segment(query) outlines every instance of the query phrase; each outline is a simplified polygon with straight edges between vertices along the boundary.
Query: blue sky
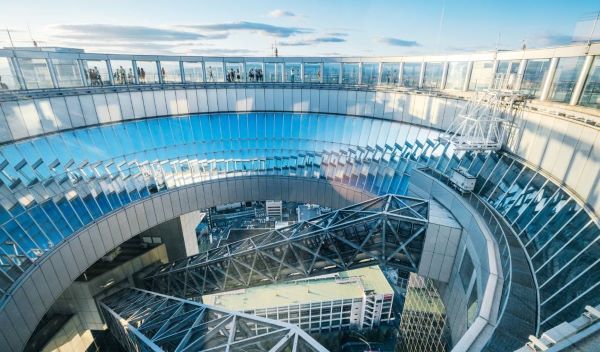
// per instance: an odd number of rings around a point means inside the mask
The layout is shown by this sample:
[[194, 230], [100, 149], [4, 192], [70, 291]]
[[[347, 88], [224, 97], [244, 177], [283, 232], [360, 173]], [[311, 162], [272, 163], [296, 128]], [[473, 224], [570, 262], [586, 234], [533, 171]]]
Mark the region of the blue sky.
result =
[[[520, 48], [524, 40], [528, 47], [553, 46], [571, 42], [574, 33], [587, 33], [589, 22], [581, 21], [600, 10], [600, 0], [582, 0], [563, 1], [545, 0], [415, 0], [411, 1], [307, 0], [284, 1], [244, 0], [195, 1], [59, 0], [38, 1], [24, 0], [0, 0], [0, 25], [10, 29], [15, 46], [31, 46], [30, 35], [42, 45], [80, 47], [89, 52], [133, 53], [197, 55], [246, 55], [255, 56], [270, 55], [273, 44], [277, 44], [280, 54], [285, 56], [352, 55], [360, 56], [430, 54], [476, 50], [512, 49]], [[0, 33], [0, 46], [10, 46], [6, 31]]]

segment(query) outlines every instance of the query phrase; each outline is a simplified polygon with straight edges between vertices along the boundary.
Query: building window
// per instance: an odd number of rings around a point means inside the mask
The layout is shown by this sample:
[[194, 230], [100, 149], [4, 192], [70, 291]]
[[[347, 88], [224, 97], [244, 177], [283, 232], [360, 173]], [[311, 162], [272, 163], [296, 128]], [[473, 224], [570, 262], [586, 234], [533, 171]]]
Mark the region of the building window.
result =
[[324, 63], [323, 72], [324, 76], [323, 77], [323, 83], [333, 84], [337, 84], [339, 83], [340, 75], [340, 64], [338, 63]]
[[126, 60], [111, 60], [112, 80], [114, 85], [122, 85], [133, 84], [135, 83], [135, 79], [133, 71], [132, 61]]
[[493, 61], [476, 61], [473, 65], [469, 86], [469, 91], [479, 91], [484, 89], [489, 88], [492, 81], [493, 71]]
[[0, 90], [13, 90], [20, 89], [20, 85], [16, 77], [17, 76], [11, 63], [8, 58], [0, 57]]
[[474, 320], [477, 316], [478, 310], [478, 306], [477, 285], [475, 281], [475, 285], [472, 288], [471, 293], [469, 296], [467, 304], [467, 323], [469, 327], [472, 324]]
[[181, 76], [181, 70], [179, 61], [160, 61], [162, 82], [165, 83], [182, 83]]
[[494, 80], [494, 87], [501, 88], [512, 89], [517, 81], [517, 76], [520, 64], [520, 60], [514, 60], [512, 61], [499, 61], [497, 67]]
[[468, 62], [450, 62], [448, 66], [448, 71], [446, 81], [445, 89], [459, 90], [463, 89], [467, 72], [468, 66]]
[[600, 56], [596, 56], [594, 60], [586, 81], [579, 103], [581, 105], [596, 108], [600, 108]]
[[526, 66], [523, 76], [520, 91], [531, 96], [540, 98], [541, 93], [542, 85], [545, 80], [549, 65], [550, 61], [549, 59], [539, 59], [537, 60], [528, 60]]
[[421, 63], [404, 63], [403, 67], [402, 76], [403, 87], [418, 87], [419, 83], [421, 68]]
[[266, 63], [265, 66], [266, 73], [266, 77], [265, 81], [268, 82], [273, 82], [278, 83], [283, 82], [283, 63]]
[[470, 255], [467, 249], [465, 252], [459, 271], [460, 278], [463, 286], [463, 288], [466, 292], [469, 286], [474, 269], [473, 263]]
[[374, 85], [378, 83], [378, 78], [379, 64], [377, 63], [363, 63], [362, 66], [362, 75], [361, 79], [362, 79], [361, 83], [364, 84], [370, 85]]
[[263, 82], [264, 80], [264, 75], [263, 64], [259, 62], [257, 63], [253, 63], [249, 62], [247, 63], [246, 64], [246, 80], [249, 82]]
[[321, 79], [321, 67], [320, 63], [305, 63], [304, 66], [304, 82], [315, 83], [319, 83]]
[[285, 82], [294, 83], [299, 83], [302, 81], [301, 72], [301, 64], [299, 63], [285, 63]]
[[223, 63], [221, 62], [206, 62], [205, 65], [205, 72], [206, 82], [224, 82]]
[[184, 76], [184, 82], [203, 82], [203, 77], [202, 62], [183, 62]]
[[399, 75], [400, 63], [383, 63], [381, 71], [381, 84], [390, 85], [395, 85], [399, 83]]
[[136, 61], [137, 70], [138, 78], [140, 84], [154, 84], [159, 83], [159, 78], [157, 62], [155, 61]]
[[443, 63], [438, 63], [430, 62], [426, 63], [424, 76], [423, 87], [431, 89], [438, 89], [441, 87], [441, 83], [443, 71]]
[[243, 82], [245, 76], [244, 73], [243, 64], [241, 63], [231, 63], [229, 62], [225, 64], [226, 71], [225, 74], [225, 81], [231, 83]]
[[583, 57], [573, 57], [569, 58], [563, 58], [559, 59], [558, 63], [549, 94], [548, 100], [567, 103], [569, 102], [574, 88], [582, 68], [585, 58]]
[[57, 82], [59, 87], [77, 87], [82, 85], [82, 80], [81, 73], [78, 61], [73, 59], [52, 59], [52, 63], [55, 71]]
[[53, 88], [53, 84], [46, 59], [39, 59], [19, 58], [19, 63], [25, 84], [28, 89], [36, 89]]
[[343, 66], [343, 72], [342, 83], [345, 84], [358, 84], [359, 78], [359, 64], [357, 63], [345, 63], [341, 66]]

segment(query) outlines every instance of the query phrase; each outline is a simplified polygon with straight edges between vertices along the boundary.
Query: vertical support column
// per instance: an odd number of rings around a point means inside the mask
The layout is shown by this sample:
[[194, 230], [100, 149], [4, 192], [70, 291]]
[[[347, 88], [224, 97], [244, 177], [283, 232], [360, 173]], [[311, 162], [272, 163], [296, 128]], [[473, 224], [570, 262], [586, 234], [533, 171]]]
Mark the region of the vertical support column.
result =
[[53, 85], [54, 88], [59, 88], [58, 80], [57, 77], [54, 65], [53, 64], [51, 59], [50, 58], [46, 58], [46, 63], [48, 67], [51, 78]]
[[156, 60], [157, 72], [160, 84], [164, 84], [165, 83], [164, 80], [161, 69], [162, 69], [162, 67], [160, 63], [160, 60]]
[[378, 74], [377, 85], [381, 85], [382, 71], [382, 62], [379, 62], [378, 65]]
[[319, 79], [319, 83], [321, 83], [321, 85], [324, 81], [324, 64], [325, 63], [321, 62], [318, 64], [320, 65], [319, 68], [320, 75]]
[[362, 84], [362, 62], [359, 62], [358, 65], [358, 83], [359, 85]]
[[426, 65], [425, 61], [424, 60], [421, 64], [419, 79], [418, 84], [418, 88], [422, 88], [424, 81]]
[[588, 76], [594, 60], [594, 55], [587, 55], [584, 62], [583, 66], [577, 81], [572, 93], [571, 99], [568, 105], [577, 105], [584, 87], [587, 77]]
[[[181, 83], [185, 83], [185, 73], [183, 63], [183, 61], [179, 60], [180, 75], [181, 79]], [[245, 68], [245, 64], [244, 67], [244, 75], [246, 75]]]
[[400, 62], [399, 69], [398, 77], [399, 83], [397, 83], [401, 86], [403, 86], [403, 76], [404, 62]]
[[494, 88], [502, 88], [503, 81], [500, 81], [498, 85], [498, 87], [496, 87], [496, 78], [499, 61], [496, 59], [494, 59], [492, 66], [491, 78], [491, 82], [489, 83], [489, 87], [493, 89]]
[[80, 72], [81, 78], [83, 82], [83, 86], [89, 86], [90, 84], [88, 81], [88, 73], [84, 67], [83, 62], [83, 60], [79, 59], [77, 59], [78, 65]]
[[132, 60], [132, 67], [134, 78], [135, 85], [136, 84], [140, 84], [140, 79], [138, 73], [137, 60]]
[[20, 65], [19, 60], [15, 57], [8, 57], [9, 63], [12, 66], [15, 77], [20, 86], [20, 89], [27, 89], [27, 88]]
[[342, 62], [339, 63], [340, 71], [339, 76], [339, 80], [338, 84], [342, 84], [343, 82], [343, 77], [344, 63]]
[[442, 90], [444, 90], [446, 86], [448, 71], [449, 66], [449, 62], [444, 62], [443, 65], [442, 75], [439, 89]]
[[513, 87], [514, 90], [518, 91], [522, 88], [521, 87], [523, 81], [524, 75], [528, 60], [526, 59], [522, 59], [518, 70], [517, 77], [516, 81]]
[[462, 91], [466, 91], [465, 92], [469, 90], [469, 85], [471, 78], [473, 67], [473, 61], [471, 61], [468, 63], [467, 70], [465, 76], [465, 80], [463, 84]]
[[542, 92], [540, 98], [541, 101], [546, 101], [548, 98], [553, 80], [555, 75], [559, 59], [557, 57], [553, 57], [550, 62], [550, 64], [546, 78], [542, 86]]
[[111, 64], [110, 60], [106, 59], [105, 61], [107, 66], [107, 70], [109, 77], [108, 76], [110, 84], [113, 85], [115, 84], [113, 77], [113, 73]]

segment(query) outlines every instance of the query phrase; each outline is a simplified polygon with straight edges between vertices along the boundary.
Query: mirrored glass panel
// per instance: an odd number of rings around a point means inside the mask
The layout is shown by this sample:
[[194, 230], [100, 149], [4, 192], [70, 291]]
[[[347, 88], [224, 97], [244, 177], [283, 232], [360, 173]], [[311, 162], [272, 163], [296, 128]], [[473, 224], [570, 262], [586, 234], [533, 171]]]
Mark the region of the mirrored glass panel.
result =
[[161, 72], [162, 82], [165, 83], [181, 83], [181, 72], [180, 65], [179, 61], [160, 61]]
[[265, 80], [267, 82], [283, 82], [283, 63], [266, 63], [265, 66], [266, 75]]
[[357, 63], [343, 63], [342, 66], [343, 70], [342, 83], [345, 84], [358, 84], [359, 80], [359, 64]]
[[595, 108], [600, 109], [600, 56], [596, 56], [593, 63], [587, 78], [585, 84], [579, 103], [581, 105]]
[[406, 62], [403, 66], [402, 78], [403, 86], [408, 87], [418, 87], [419, 83], [421, 69], [422, 63], [412, 63]]
[[301, 64], [299, 63], [285, 63], [285, 80], [286, 82], [297, 83], [301, 82]]
[[440, 89], [441, 85], [443, 67], [443, 63], [437, 62], [439, 63], [433, 62], [426, 63], [423, 84], [421, 85], [425, 88], [434, 89]]
[[500, 88], [513, 89], [517, 81], [517, 77], [519, 69], [520, 64], [520, 60], [514, 60], [510, 61], [499, 61], [497, 67], [494, 79], [494, 87]]
[[202, 62], [183, 62], [184, 76], [184, 82], [203, 82], [203, 73]]
[[258, 62], [258, 63], [247, 62], [246, 65], [247, 78], [245, 79], [249, 82], [263, 82], [264, 80], [264, 74], [263, 63]]
[[477, 91], [489, 88], [492, 82], [493, 76], [493, 61], [478, 61], [473, 63], [473, 67], [469, 84], [469, 91]]
[[548, 100], [567, 103], [570, 101], [573, 90], [582, 68], [585, 58], [583, 57], [572, 57], [570, 58], [560, 58], [556, 70], [548, 97]]
[[139, 82], [141, 84], [152, 84], [159, 83], [158, 65], [157, 61], [136, 61], [137, 70]]
[[11, 90], [20, 89], [20, 85], [17, 80], [15, 75], [14, 70], [8, 58], [0, 57], [0, 90]]
[[458, 90], [462, 90], [464, 86], [467, 71], [468, 67], [468, 62], [450, 62], [448, 65], [448, 71], [446, 81], [445, 89]]
[[81, 73], [78, 60], [72, 59], [52, 59], [52, 63], [54, 68], [57, 81], [59, 87], [73, 87], [82, 86], [83, 84]]
[[221, 62], [205, 62], [205, 70], [206, 82], [224, 82], [223, 63]]
[[116, 85], [135, 84], [135, 79], [133, 71], [132, 61], [126, 60], [110, 60], [112, 72], [113, 84]]
[[536, 97], [540, 97], [543, 83], [546, 77], [549, 65], [550, 59], [538, 59], [536, 60], [528, 60], [527, 62], [522, 81], [520, 91], [526, 94]]
[[95, 86], [110, 85], [110, 77], [108, 69], [107, 62], [103, 60], [87, 60], [82, 62], [83, 67], [86, 81], [86, 84], [90, 86]]
[[232, 63], [228, 62], [227, 64], [226, 62], [226, 69], [225, 78], [226, 82], [235, 83], [244, 81], [244, 73], [243, 64], [241, 63]]
[[304, 82], [313, 83], [319, 83], [321, 80], [321, 64], [319, 63], [305, 63], [304, 66]]
[[25, 84], [28, 89], [36, 89], [53, 88], [53, 84], [46, 59], [40, 59], [20, 58], [18, 59]]
[[370, 85], [374, 85], [378, 83], [379, 63], [362, 63], [362, 70], [361, 83], [364, 84]]
[[324, 63], [323, 66], [324, 75], [323, 79], [323, 83], [332, 84], [338, 84], [340, 81], [340, 72], [341, 68], [339, 63]]
[[395, 85], [399, 83], [399, 75], [400, 63], [383, 63], [381, 70], [381, 84], [390, 85]]

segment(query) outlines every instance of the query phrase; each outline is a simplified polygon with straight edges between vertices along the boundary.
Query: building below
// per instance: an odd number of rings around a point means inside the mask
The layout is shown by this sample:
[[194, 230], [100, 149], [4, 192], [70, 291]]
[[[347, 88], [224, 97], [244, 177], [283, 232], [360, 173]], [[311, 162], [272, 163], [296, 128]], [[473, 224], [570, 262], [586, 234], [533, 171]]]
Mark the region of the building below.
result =
[[319, 332], [353, 328], [357, 329], [372, 328], [394, 319], [392, 312], [393, 290], [379, 267], [373, 266], [339, 273], [267, 286], [256, 287], [202, 296], [205, 304], [247, 313], [298, 325], [304, 330], [310, 332]]

